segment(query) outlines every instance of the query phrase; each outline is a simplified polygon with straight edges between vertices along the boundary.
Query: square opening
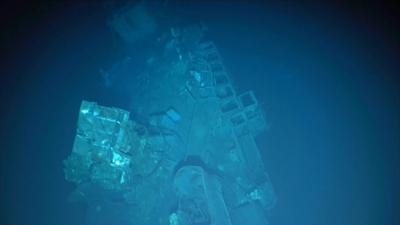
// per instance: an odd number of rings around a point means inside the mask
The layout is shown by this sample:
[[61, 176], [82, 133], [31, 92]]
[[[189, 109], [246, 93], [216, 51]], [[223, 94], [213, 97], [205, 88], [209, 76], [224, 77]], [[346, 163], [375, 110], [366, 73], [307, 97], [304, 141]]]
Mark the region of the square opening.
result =
[[256, 101], [254, 96], [252, 92], [247, 92], [239, 96], [240, 101], [242, 105], [244, 108], [249, 106], [257, 104], [256, 103]]
[[227, 98], [229, 98], [233, 96], [234, 94], [233, 89], [229, 86], [224, 86], [222, 87], [217, 87], [216, 90], [216, 96], [222, 99]]
[[225, 113], [231, 112], [239, 109], [239, 104], [233, 99], [231, 100], [230, 100], [222, 104], [221, 109], [222, 112]]
[[231, 121], [234, 126], [239, 126], [245, 123], [246, 120], [245, 119], [243, 115], [241, 114], [236, 115], [232, 116]]
[[228, 84], [229, 80], [226, 74], [224, 73], [214, 73], [215, 84], [218, 86], [219, 85], [224, 85]]

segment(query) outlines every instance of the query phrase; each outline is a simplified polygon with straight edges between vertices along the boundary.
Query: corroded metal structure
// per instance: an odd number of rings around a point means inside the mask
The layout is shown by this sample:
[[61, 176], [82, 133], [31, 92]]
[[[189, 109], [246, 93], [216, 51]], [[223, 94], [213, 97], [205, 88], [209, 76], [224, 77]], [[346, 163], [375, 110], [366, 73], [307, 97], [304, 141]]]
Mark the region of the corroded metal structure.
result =
[[[172, 28], [157, 39], [158, 52], [147, 60], [146, 69], [134, 77], [132, 85], [132, 110], [128, 111], [121, 109], [101, 106], [96, 103], [83, 101], [80, 109], [77, 133], [71, 155], [65, 161], [65, 172], [67, 180], [76, 184], [78, 189], [71, 197], [84, 199], [88, 204], [88, 224], [189, 225], [229, 225], [252, 224], [259, 225], [267, 223], [266, 213], [274, 206], [276, 199], [271, 183], [266, 173], [255, 139], [266, 127], [264, 114], [253, 92], [237, 93], [234, 87], [230, 76], [214, 43], [202, 40], [203, 26], [191, 26], [179, 29]], [[116, 16], [111, 24], [122, 38], [132, 37], [132, 31], [128, 29], [126, 34], [122, 28], [130, 24], [123, 20], [130, 11], [122, 11]], [[116, 76], [120, 73], [128, 74], [134, 63], [129, 57], [103, 73], [109, 76]]]

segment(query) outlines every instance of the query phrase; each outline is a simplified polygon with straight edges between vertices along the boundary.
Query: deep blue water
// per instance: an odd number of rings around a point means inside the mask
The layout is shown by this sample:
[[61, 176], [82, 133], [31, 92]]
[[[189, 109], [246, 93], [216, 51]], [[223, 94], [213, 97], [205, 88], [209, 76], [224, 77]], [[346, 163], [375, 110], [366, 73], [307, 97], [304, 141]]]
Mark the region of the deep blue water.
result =
[[[264, 105], [270, 129], [258, 141], [279, 200], [270, 217], [272, 225], [335, 225], [339, 224], [360, 225], [391, 225], [400, 224], [399, 162], [400, 158], [400, 128], [399, 47], [395, 30], [397, 23], [393, 18], [394, 9], [380, 8], [374, 4], [300, 4], [287, 2], [264, 4], [227, 3], [179, 4], [168, 2], [167, 8], [159, 6], [160, 13], [167, 12], [193, 22], [202, 21], [209, 27], [208, 38], [217, 44], [239, 90], [253, 90]], [[10, 6], [5, 22], [7, 29], [2, 38], [2, 52], [8, 57], [2, 62], [1, 91], [2, 106], [1, 129], [1, 224], [29, 225], [84, 224], [85, 206], [67, 202], [67, 197], [74, 186], [64, 180], [62, 161], [71, 152], [79, 106], [82, 99], [99, 102], [104, 105], [123, 107], [128, 103], [123, 91], [115, 92], [104, 88], [98, 69], [108, 67], [123, 54], [118, 43], [105, 24], [107, 10], [88, 0], [87, 3], [44, 3], [39, 6], [21, 3]]]

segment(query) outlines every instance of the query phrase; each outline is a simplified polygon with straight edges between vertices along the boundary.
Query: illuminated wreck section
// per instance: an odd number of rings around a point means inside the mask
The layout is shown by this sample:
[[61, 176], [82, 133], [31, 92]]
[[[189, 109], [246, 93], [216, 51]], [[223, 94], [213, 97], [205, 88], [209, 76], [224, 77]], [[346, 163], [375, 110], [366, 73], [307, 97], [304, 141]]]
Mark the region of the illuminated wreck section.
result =
[[[84, 200], [88, 205], [88, 224], [177, 225], [260, 225], [267, 224], [267, 216], [270, 209], [274, 206], [276, 199], [257, 146], [255, 139], [266, 127], [263, 113], [253, 92], [236, 93], [230, 77], [213, 42], [201, 42], [204, 29], [200, 25], [181, 29], [172, 29], [159, 40], [160, 49], [159, 54], [148, 59], [147, 68], [141, 75], [135, 77], [132, 116], [129, 111], [117, 108], [100, 106], [96, 103], [83, 101], [80, 108], [77, 131], [71, 155], [65, 161], [65, 174], [67, 180], [76, 184], [77, 188], [70, 198]], [[117, 65], [120, 71], [130, 66], [123, 65], [131, 63], [129, 59]], [[106, 73], [112, 73], [117, 70], [113, 68]], [[121, 36], [129, 38], [129, 33]]]

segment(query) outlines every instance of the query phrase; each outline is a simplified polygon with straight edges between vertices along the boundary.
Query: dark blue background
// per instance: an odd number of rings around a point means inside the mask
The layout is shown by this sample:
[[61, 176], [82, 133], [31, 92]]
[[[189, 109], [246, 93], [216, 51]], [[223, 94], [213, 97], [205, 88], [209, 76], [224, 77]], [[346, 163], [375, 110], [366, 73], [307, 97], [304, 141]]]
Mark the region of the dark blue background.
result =
[[[305, 2], [301, 4], [288, 1], [277, 3], [192, 3], [178, 4], [170, 0], [167, 5], [158, 7], [188, 20], [205, 22], [209, 28], [208, 38], [216, 42], [240, 90], [253, 90], [264, 105], [270, 128], [259, 140], [266, 166], [276, 190], [278, 203], [271, 214], [271, 225], [335, 225], [339, 224], [360, 225], [400, 224], [399, 162], [400, 156], [400, 112], [398, 14], [399, 10], [393, 5], [374, 2], [364, 3], [359, 2], [337, 4]], [[31, 225], [84, 224], [85, 206], [65, 201], [73, 186], [64, 180], [62, 161], [70, 152], [75, 132], [78, 108], [82, 99], [97, 101], [102, 104], [123, 107], [126, 103], [122, 96], [102, 87], [99, 69], [108, 66], [123, 53], [116, 50], [118, 41], [109, 31], [105, 24], [108, 12], [104, 6], [87, 0], [80, 3], [51, 1], [34, 4], [24, 0], [1, 6], [2, 23], [1, 52], [4, 56], [1, 62], [1, 164], [0, 190], [1, 194], [0, 224]]]

